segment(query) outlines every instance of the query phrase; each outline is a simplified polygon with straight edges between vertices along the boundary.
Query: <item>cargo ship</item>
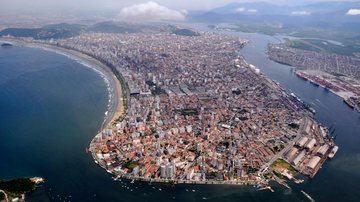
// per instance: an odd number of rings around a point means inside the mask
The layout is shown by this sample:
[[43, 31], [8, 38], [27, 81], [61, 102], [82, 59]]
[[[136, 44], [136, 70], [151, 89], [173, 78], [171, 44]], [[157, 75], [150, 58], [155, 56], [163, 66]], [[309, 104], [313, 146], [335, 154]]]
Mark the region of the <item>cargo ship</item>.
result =
[[351, 99], [344, 100], [346, 99], [342, 100], [352, 109], [356, 108], [355, 107], [354, 104], [349, 100]]
[[309, 79], [301, 73], [299, 72], [297, 72], [296, 75], [300, 78], [307, 81]]

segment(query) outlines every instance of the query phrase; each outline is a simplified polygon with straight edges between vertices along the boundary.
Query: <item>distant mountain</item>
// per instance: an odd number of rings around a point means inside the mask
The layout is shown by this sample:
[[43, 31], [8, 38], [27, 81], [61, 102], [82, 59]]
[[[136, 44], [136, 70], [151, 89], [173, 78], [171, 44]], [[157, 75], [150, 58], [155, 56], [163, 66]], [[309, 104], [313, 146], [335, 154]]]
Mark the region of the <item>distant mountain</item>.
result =
[[63, 23], [61, 24], [57, 24], [49, 25], [39, 28], [9, 28], [5, 29], [0, 32], [0, 36], [6, 36], [8, 35], [16, 37], [31, 37], [35, 39], [49, 39], [54, 38], [52, 39], [66, 38], [78, 35], [83, 31], [84, 26], [76, 24], [71, 24]]
[[169, 24], [163, 23], [149, 23], [145, 24], [139, 23], [117, 22], [113, 21], [104, 21], [106, 22], [101, 22], [88, 27], [86, 31], [98, 32], [107, 33], [130, 33], [147, 32], [145, 33], [152, 32], [168, 32], [172, 33], [178, 29], [177, 27]]
[[[212, 12], [220, 14], [247, 14], [270, 15], [297, 15], [306, 14], [306, 12], [313, 14], [323, 14], [332, 13], [336, 11], [346, 11], [352, 8], [360, 8], [360, 2], [322, 2], [302, 5], [294, 6], [282, 5], [278, 5], [265, 2], [255, 2], [253, 3], [231, 3], [221, 7], [213, 9]], [[344, 15], [346, 12], [341, 13]]]
[[197, 32], [193, 31], [189, 29], [175, 29], [177, 30], [173, 31], [173, 34], [183, 36], [199, 36], [201, 35]]
[[345, 31], [356, 32], [360, 31], [360, 15], [354, 16], [346, 15], [349, 9], [358, 8], [360, 9], [360, 2], [322, 2], [296, 6], [278, 5], [262, 2], [257, 2], [253, 3], [231, 3], [224, 6], [207, 11], [192, 13], [187, 17], [191, 21], [211, 23], [253, 23], [253, 26], [264, 25], [284, 27], [305, 27], [303, 26], [326, 29], [337, 29]]
[[93, 25], [87, 28], [87, 31], [99, 32], [108, 33], [134, 33], [142, 31], [140, 30], [142, 29], [136, 26], [133, 26], [129, 24], [121, 23], [116, 23], [111, 21], [107, 21], [105, 22], [101, 22]]

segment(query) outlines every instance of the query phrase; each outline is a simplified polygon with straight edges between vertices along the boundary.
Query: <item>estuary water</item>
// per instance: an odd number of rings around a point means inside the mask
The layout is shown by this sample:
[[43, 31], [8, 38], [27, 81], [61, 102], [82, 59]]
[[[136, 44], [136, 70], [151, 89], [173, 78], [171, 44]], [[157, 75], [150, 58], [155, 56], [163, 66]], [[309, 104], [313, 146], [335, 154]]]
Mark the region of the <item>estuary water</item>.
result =
[[241, 52], [249, 62], [257, 66], [269, 77], [277, 81], [286, 89], [296, 94], [305, 101], [313, 105], [317, 112], [315, 117], [323, 124], [335, 128], [336, 143], [341, 147], [335, 158], [325, 163], [314, 179], [308, 180], [303, 185], [293, 185], [291, 190], [281, 186], [274, 184], [275, 194], [268, 191], [258, 191], [253, 187], [222, 185], [217, 186], [201, 185], [176, 185], [176, 186], [124, 181], [113, 181], [110, 175], [95, 164], [90, 154], [84, 150], [101, 127], [108, 102], [108, 92], [103, 78], [96, 72], [64, 56], [38, 49], [16, 46], [9, 48], [0, 48], [0, 178], [12, 178], [20, 176], [42, 176], [47, 181], [37, 190], [27, 195], [27, 201], [185, 201], [309, 201], [299, 190], [307, 191], [316, 201], [360, 201], [360, 173], [360, 114], [353, 111], [346, 106], [339, 97], [311, 84], [299, 79], [290, 71], [290, 67], [278, 64], [268, 60], [264, 52], [267, 43], [279, 41], [276, 38], [258, 34], [228, 33], [246, 37], [252, 40]]

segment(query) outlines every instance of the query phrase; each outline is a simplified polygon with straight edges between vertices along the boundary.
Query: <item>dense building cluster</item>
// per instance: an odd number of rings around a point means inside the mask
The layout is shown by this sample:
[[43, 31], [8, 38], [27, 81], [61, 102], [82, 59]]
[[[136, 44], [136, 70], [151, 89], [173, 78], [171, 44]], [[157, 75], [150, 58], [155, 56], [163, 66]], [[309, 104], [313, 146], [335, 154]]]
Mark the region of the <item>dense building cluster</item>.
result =
[[118, 175], [135, 179], [182, 182], [251, 182], [264, 180], [260, 175], [264, 168], [276, 159], [302, 135], [298, 130], [303, 116], [309, 116], [299, 101], [286, 93], [275, 83], [266, 79], [256, 67], [247, 64], [237, 52], [247, 41], [242, 39], [210, 33], [203, 33], [199, 36], [192, 37], [178, 36], [168, 33], [107, 34], [103, 33], [86, 33], [76, 37], [54, 42], [63, 47], [74, 49], [93, 56], [114, 66], [122, 75], [128, 88], [127, 114], [122, 121], [116, 123], [95, 137], [90, 148], [96, 160], [109, 171]]
[[270, 44], [268, 48], [268, 53], [270, 58], [275, 61], [291, 65], [292, 66], [304, 69], [318, 70], [330, 73], [334, 73], [348, 76], [349, 77], [357, 79], [360, 79], [360, 57], [340, 55], [329, 53], [304, 50], [289, 47], [284, 44]]

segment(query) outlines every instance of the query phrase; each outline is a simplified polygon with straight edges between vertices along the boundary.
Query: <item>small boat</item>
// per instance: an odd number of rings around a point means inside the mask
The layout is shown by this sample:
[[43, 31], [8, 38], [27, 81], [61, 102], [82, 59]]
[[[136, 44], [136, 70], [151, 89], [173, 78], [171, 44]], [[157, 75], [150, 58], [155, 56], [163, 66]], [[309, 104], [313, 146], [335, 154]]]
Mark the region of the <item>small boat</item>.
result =
[[337, 152], [339, 148], [338, 146], [334, 146], [332, 150], [328, 156], [329, 158], [333, 158]]
[[120, 176], [117, 176], [112, 178], [114, 179], [112, 180], [117, 181], [121, 181], [120, 178]]
[[12, 47], [13, 45], [13, 44], [6, 42], [4, 43], [3, 44], [2, 42], [1, 47]]
[[271, 190], [269, 191], [274, 192], [274, 190], [270, 187], [272, 186], [261, 186], [263, 187], [259, 187], [258, 190]]
[[294, 181], [296, 184], [300, 184], [304, 182], [304, 180], [302, 179], [298, 179]]

